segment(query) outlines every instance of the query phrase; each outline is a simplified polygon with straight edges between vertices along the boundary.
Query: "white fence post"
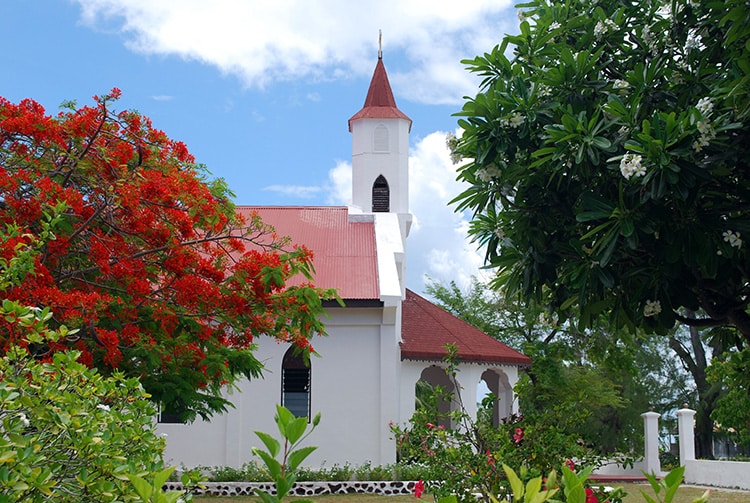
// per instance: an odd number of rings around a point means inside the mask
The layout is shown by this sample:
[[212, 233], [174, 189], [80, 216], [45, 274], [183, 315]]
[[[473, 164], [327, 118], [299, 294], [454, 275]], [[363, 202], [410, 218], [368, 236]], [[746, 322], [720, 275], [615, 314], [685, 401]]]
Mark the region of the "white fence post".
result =
[[656, 475], [661, 474], [661, 468], [659, 456], [659, 439], [658, 420], [661, 414], [651, 411], [641, 414], [644, 421], [644, 435], [645, 465], [646, 471]]
[[677, 411], [678, 423], [679, 449], [680, 465], [684, 466], [686, 461], [690, 461], [695, 460], [694, 421], [695, 411], [688, 408], [685, 404], [683, 408]]

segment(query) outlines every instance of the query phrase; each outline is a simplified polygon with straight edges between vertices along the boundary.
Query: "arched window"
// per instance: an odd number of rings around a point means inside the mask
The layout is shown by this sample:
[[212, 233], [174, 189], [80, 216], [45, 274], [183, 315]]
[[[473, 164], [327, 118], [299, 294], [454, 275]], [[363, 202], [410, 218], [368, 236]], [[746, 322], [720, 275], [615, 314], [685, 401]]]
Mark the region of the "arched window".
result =
[[389, 132], [387, 127], [381, 124], [374, 129], [373, 136], [373, 148], [375, 152], [389, 152]]
[[390, 212], [390, 193], [388, 183], [383, 175], [379, 175], [373, 184], [372, 193], [372, 212]]
[[415, 395], [416, 399], [415, 408], [421, 408], [427, 415], [433, 423], [447, 428], [451, 427], [451, 413], [457, 406], [455, 399], [455, 387], [444, 368], [433, 365], [424, 369], [421, 374], [419, 379], [415, 385]]
[[[506, 374], [499, 370], [488, 369], [483, 372], [480, 379], [485, 384], [487, 389], [494, 395], [495, 399], [492, 412], [492, 421], [493, 425], [498, 426], [504, 418], [509, 417], [512, 413], [512, 409], [513, 393]], [[483, 397], [477, 397], [477, 401], [481, 401]]]
[[305, 362], [301, 354], [297, 351], [295, 347], [291, 347], [285, 354], [282, 361], [282, 391], [281, 404], [288, 409], [297, 417], [306, 417], [310, 420], [311, 402], [311, 370], [309, 364]]

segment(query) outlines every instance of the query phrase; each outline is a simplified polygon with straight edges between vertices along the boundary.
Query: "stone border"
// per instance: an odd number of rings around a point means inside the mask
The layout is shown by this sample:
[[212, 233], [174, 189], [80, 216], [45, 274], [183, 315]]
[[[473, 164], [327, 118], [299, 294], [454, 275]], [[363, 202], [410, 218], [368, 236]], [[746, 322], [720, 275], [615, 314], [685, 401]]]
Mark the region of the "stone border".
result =
[[[296, 482], [289, 495], [304, 497], [308, 497], [326, 494], [364, 494], [387, 495], [410, 495], [414, 493], [415, 481], [327, 481], [323, 482]], [[198, 495], [223, 496], [243, 496], [254, 495], [254, 488], [273, 493], [275, 487], [273, 483], [267, 482], [202, 482], [203, 488], [197, 488], [192, 493]], [[173, 491], [183, 490], [183, 485], [179, 482], [167, 482], [164, 486], [164, 490]]]

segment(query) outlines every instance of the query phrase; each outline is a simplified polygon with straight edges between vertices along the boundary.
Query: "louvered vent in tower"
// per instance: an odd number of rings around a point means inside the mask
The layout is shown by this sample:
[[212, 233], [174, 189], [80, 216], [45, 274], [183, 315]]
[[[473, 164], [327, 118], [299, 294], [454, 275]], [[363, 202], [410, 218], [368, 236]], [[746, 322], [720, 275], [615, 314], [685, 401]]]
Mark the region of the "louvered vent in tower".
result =
[[373, 184], [372, 193], [372, 212], [390, 212], [390, 193], [388, 183], [382, 175], [379, 175]]

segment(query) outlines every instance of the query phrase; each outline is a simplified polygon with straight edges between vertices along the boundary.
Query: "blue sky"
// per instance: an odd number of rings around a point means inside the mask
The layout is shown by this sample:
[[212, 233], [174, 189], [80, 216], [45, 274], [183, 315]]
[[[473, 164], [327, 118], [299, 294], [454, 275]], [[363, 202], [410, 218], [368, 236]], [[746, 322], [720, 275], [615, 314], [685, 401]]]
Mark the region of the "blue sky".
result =
[[466, 285], [482, 261], [466, 238], [466, 215], [456, 214], [446, 203], [461, 191], [444, 145], [445, 133], [456, 130], [455, 112], [461, 109], [463, 96], [476, 93], [477, 83], [459, 61], [490, 50], [507, 32], [516, 30], [518, 22], [512, 3], [506, 0], [379, 0], [210, 0], [5, 0], [0, 3], [0, 94], [13, 102], [32, 97], [53, 114], [66, 99], [91, 105], [91, 96], [118, 87], [124, 92], [117, 109], [137, 109], [172, 138], [184, 141], [199, 163], [205, 164], [214, 176], [226, 179], [241, 205], [347, 205], [349, 195], [351, 140], [346, 121], [362, 107], [377, 56], [378, 31], [382, 29], [384, 61], [399, 108], [413, 120], [410, 150], [410, 205], [416, 221], [408, 242], [407, 287], [422, 292], [425, 277]]

